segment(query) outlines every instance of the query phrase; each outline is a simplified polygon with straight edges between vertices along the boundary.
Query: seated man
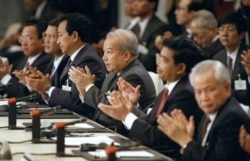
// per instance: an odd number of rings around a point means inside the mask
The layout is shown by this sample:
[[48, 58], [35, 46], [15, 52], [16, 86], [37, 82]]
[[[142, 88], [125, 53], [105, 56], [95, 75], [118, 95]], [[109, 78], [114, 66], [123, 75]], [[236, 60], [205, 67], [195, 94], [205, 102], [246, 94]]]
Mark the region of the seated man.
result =
[[44, 50], [44, 43], [43, 39], [42, 34], [45, 30], [47, 26], [47, 23], [43, 21], [32, 19], [30, 20], [26, 20], [22, 29], [21, 36], [19, 37], [19, 41], [21, 44], [24, 55], [25, 54], [24, 58], [20, 59], [19, 63], [16, 69], [13, 73], [14, 75], [11, 74], [11, 66], [0, 61], [1, 71], [0, 69], [0, 74], [1, 84], [5, 85], [9, 83], [12, 84], [6, 88], [4, 92], [6, 93], [8, 97], [21, 97], [30, 94], [30, 90], [26, 84], [25, 77], [26, 76], [31, 72], [29, 71], [27, 72], [28, 68], [31, 69], [31, 66], [34, 67], [42, 72], [46, 72], [45, 71], [49, 62], [52, 58], [52, 56], [45, 53]]
[[165, 133], [170, 138], [181, 146], [183, 154], [181, 160], [184, 161], [232, 161], [236, 160], [245, 161], [249, 161], [249, 156], [240, 146], [238, 135], [241, 124], [246, 125], [246, 127], [250, 127], [250, 119], [242, 109], [236, 99], [231, 96], [231, 87], [229, 74], [225, 66], [219, 61], [208, 60], [200, 63], [192, 69], [190, 76], [190, 81], [194, 89], [196, 100], [200, 108], [205, 114], [200, 124], [199, 129], [198, 141], [195, 141], [192, 137], [194, 126], [192, 118], [188, 121], [180, 110], [176, 110], [171, 113], [172, 117], [168, 114], [165, 113], [159, 116], [157, 121], [159, 125], [159, 129]]
[[139, 100], [139, 104], [143, 106], [139, 109], [144, 112], [146, 112], [146, 107], [154, 101], [155, 97], [155, 90], [153, 82], [151, 78], [143, 65], [139, 62], [138, 57], [138, 41], [134, 33], [130, 31], [123, 29], [118, 29], [107, 34], [106, 39], [104, 43], [104, 51], [103, 60], [109, 73], [104, 81], [103, 85], [101, 90], [93, 84], [94, 80], [93, 80], [88, 68], [85, 68], [86, 74], [75, 68], [71, 68], [69, 74], [70, 78], [76, 85], [80, 93], [84, 98], [82, 98], [82, 102], [85, 102], [80, 107], [85, 113], [89, 115], [90, 111], [87, 111], [86, 104], [92, 107], [93, 113], [93, 119], [103, 125], [108, 127], [112, 126], [116, 128], [118, 132], [121, 132], [122, 134], [126, 134], [126, 130], [125, 130], [120, 122], [109, 117], [99, 110], [96, 106], [101, 102], [108, 103], [107, 96], [114, 90], [118, 89], [117, 83], [118, 77], [121, 77], [133, 85], [133, 86], [140, 85], [140, 92], [142, 97]]
[[118, 92], [113, 92], [113, 97], [108, 97], [111, 105], [99, 104], [99, 108], [108, 115], [122, 122], [129, 131], [129, 137], [138, 139], [143, 144], [149, 147], [157, 150], [173, 158], [178, 159], [180, 154], [179, 153], [180, 147], [164, 135], [157, 127], [156, 121], [158, 116], [161, 112], [165, 112], [170, 113], [174, 108], [182, 109], [187, 117], [193, 114], [197, 125], [203, 114], [199, 109], [195, 100], [194, 95], [188, 80], [188, 75], [192, 67], [201, 60], [200, 54], [201, 50], [193, 42], [187, 38], [181, 37], [176, 38], [168, 39], [164, 41], [157, 65], [157, 72], [162, 80], [166, 81], [166, 87], [158, 96], [152, 106], [152, 111], [147, 115], [142, 116], [139, 118], [130, 111], [134, 110], [132, 105], [136, 105], [138, 97], [137, 89], [132, 89], [122, 79], [120, 83], [119, 82], [122, 93], [125, 92], [129, 99], [125, 98]]
[[95, 74], [96, 78], [94, 84], [100, 88], [102, 84], [105, 77], [106, 72], [104, 64], [93, 47], [90, 46], [88, 42], [89, 40], [89, 32], [87, 32], [89, 28], [89, 21], [84, 15], [77, 13], [71, 13], [63, 16], [59, 18], [58, 33], [57, 44], [60, 46], [61, 52], [67, 54], [69, 58], [66, 65], [57, 77], [56, 76], [54, 82], [59, 82], [57, 86], [56, 84], [53, 85], [49, 78], [45, 78], [45, 76], [41, 74], [39, 76], [40, 79], [29, 79], [30, 83], [35, 84], [39, 83], [39, 81], [44, 81], [40, 85], [38, 92], [42, 94], [47, 99], [49, 106], [54, 106], [61, 105], [61, 107], [66, 108], [70, 110], [82, 114], [78, 109], [74, 108], [74, 104], [79, 97], [78, 89], [77, 91], [75, 84], [68, 80], [68, 71], [71, 66], [80, 67], [89, 66], [90, 70]]

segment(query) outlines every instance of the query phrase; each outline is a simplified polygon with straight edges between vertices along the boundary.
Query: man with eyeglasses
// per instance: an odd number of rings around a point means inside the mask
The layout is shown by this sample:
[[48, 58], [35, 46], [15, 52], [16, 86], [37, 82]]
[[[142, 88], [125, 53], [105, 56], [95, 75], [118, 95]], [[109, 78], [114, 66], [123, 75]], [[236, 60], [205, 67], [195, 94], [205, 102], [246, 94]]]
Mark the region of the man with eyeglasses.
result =
[[0, 62], [1, 69], [0, 72], [0, 76], [1, 82], [3, 85], [12, 84], [6, 88], [4, 92], [6, 93], [8, 97], [20, 97], [28, 95], [30, 92], [30, 90], [26, 83], [25, 77], [32, 73], [36, 69], [37, 69], [42, 72], [45, 72], [48, 63], [51, 59], [52, 57], [44, 52], [44, 43], [43, 39], [42, 34], [45, 30], [47, 26], [47, 23], [43, 21], [34, 19], [30, 19], [25, 21], [19, 40], [20, 43], [25, 57], [21, 59], [17, 69], [15, 69], [13, 73], [11, 73], [12, 69], [12, 65], [9, 66], [9, 65], [1, 61]]
[[[219, 26], [218, 31], [220, 40], [225, 49], [218, 53], [214, 56], [214, 59], [220, 61], [226, 65], [231, 78], [231, 82], [232, 92], [233, 96], [241, 103], [248, 106], [250, 105], [249, 97], [250, 95], [250, 76], [247, 75], [245, 68], [241, 63], [242, 59], [241, 56], [243, 52], [244, 51], [245, 51], [249, 48], [244, 42], [245, 35], [247, 31], [247, 24], [245, 18], [241, 15], [242, 14], [237, 12], [233, 12], [224, 16], [219, 22]], [[246, 107], [246, 110], [248, 110], [248, 107]]]
[[[44, 49], [46, 53], [53, 55], [54, 59], [53, 59], [48, 63], [48, 67], [45, 73], [46, 74], [42, 74], [39, 70], [37, 74], [26, 77], [26, 81], [29, 86], [33, 91], [40, 92], [41, 95], [46, 95], [45, 91], [41, 90], [41, 87], [43, 87], [43, 84], [49, 84], [56, 87], [60, 88], [62, 85], [58, 78], [61, 74], [69, 58], [69, 56], [65, 55], [61, 50], [58, 44], [57, 43], [58, 34], [57, 29], [58, 29], [59, 19], [55, 19], [51, 20], [46, 30], [42, 35], [43, 35], [44, 43]], [[41, 99], [37, 100], [41, 103], [45, 103], [43, 99]], [[39, 81], [34, 81], [34, 79], [38, 80], [37, 77], [41, 77], [44, 79], [39, 79]], [[42, 76], [37, 76], [40, 75]]]
[[[193, 115], [197, 126], [203, 114], [198, 107], [190, 84], [188, 79], [188, 75], [192, 67], [203, 59], [200, 54], [201, 50], [190, 40], [184, 37], [175, 37], [177, 38], [166, 39], [163, 43], [163, 47], [158, 58], [157, 68], [157, 72], [162, 80], [166, 81], [165, 89], [158, 95], [153, 104], [149, 106], [153, 109], [149, 114], [139, 117], [136, 116], [131, 112], [137, 109], [135, 107], [140, 94], [134, 89], [124, 80], [119, 80], [118, 85], [120, 84], [121, 93], [117, 91], [112, 93], [114, 97], [108, 97], [109, 103], [112, 105], [99, 104], [98, 107], [106, 114], [116, 119], [121, 121], [128, 130], [128, 137], [138, 139], [143, 144], [175, 159], [180, 158], [180, 147], [158, 130], [156, 121], [159, 114], [165, 112], [170, 114], [173, 109], [181, 109], [187, 117]], [[123, 96], [127, 94], [127, 98]], [[128, 93], [125, 91], [131, 91]], [[128, 100], [126, 102], [122, 100]]]

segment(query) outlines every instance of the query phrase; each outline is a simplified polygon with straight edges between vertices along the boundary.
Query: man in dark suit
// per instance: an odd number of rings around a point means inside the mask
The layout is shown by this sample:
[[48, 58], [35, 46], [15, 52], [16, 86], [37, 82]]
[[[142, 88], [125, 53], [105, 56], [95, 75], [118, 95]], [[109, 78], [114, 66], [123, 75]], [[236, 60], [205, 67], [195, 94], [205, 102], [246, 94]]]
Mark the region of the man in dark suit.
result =
[[220, 20], [219, 25], [219, 30], [218, 28], [220, 40], [225, 49], [218, 53], [214, 56], [214, 59], [220, 61], [227, 66], [228, 70], [230, 70], [232, 90], [232, 92], [234, 96], [239, 102], [248, 106], [250, 106], [249, 96], [250, 90], [250, 83], [244, 67], [241, 63], [241, 55], [245, 49], [246, 50], [248, 49], [247, 45], [245, 45], [244, 40], [245, 34], [247, 31], [247, 25], [245, 19], [241, 14], [236, 12], [233, 12], [226, 15]]
[[[190, 40], [188, 38], [180, 37], [176, 38], [170, 39], [164, 41], [157, 66], [157, 71], [160, 78], [167, 82], [166, 87], [158, 96], [152, 106], [152, 111], [147, 115], [141, 116], [140, 118], [134, 115], [131, 111], [136, 110], [132, 108], [136, 103], [139, 94], [135, 92], [126, 93], [132, 101], [127, 101], [125, 102], [120, 99], [121, 95], [114, 93], [114, 97], [109, 97], [110, 105], [99, 104], [99, 108], [107, 114], [116, 119], [122, 121], [125, 126], [129, 131], [129, 137], [138, 139], [143, 144], [149, 147], [157, 150], [167, 155], [176, 159], [180, 156], [179, 151], [180, 147], [168, 138], [160, 131], [157, 128], [156, 120], [159, 114], [163, 111], [169, 113], [175, 108], [182, 109], [187, 116], [194, 115], [197, 125], [203, 113], [199, 109], [197, 105], [190, 85], [188, 79], [188, 74], [194, 65], [202, 59], [199, 54], [201, 50]], [[167, 100], [163, 100], [164, 91], [168, 90], [168, 96]], [[125, 90], [121, 91], [123, 92], [131, 88], [126, 85]]]
[[195, 92], [195, 97], [200, 108], [205, 114], [198, 129], [199, 133], [198, 141], [196, 141], [191, 138], [194, 127], [192, 117], [188, 121], [180, 110], [173, 111], [170, 115], [165, 113], [160, 116], [157, 121], [159, 124], [159, 129], [165, 133], [170, 138], [181, 146], [183, 154], [181, 160], [184, 161], [230, 161], [232, 160], [249, 161], [249, 155], [240, 147], [239, 138], [239, 131], [241, 124], [246, 125], [249, 132], [250, 123], [250, 119], [242, 109], [236, 99], [231, 96], [231, 91], [230, 78], [227, 69], [220, 61], [208, 60], [200, 63], [192, 69], [190, 76], [190, 80]]
[[[153, 102], [155, 98], [155, 88], [152, 80], [148, 73], [142, 64], [137, 60], [138, 54], [138, 42], [136, 36], [130, 31], [119, 29], [114, 31], [107, 34], [106, 39], [104, 43], [104, 53], [103, 60], [109, 73], [106, 78], [101, 89], [93, 85], [93, 81], [91, 77], [86, 77], [85, 74], [74, 68], [69, 71], [70, 78], [77, 86], [81, 95], [85, 98], [82, 98], [83, 103], [82, 110], [87, 108], [83, 106], [86, 104], [90, 106], [95, 109], [93, 119], [98, 122], [106, 126], [116, 126], [118, 132], [124, 133], [122, 124], [118, 121], [111, 118], [101, 112], [97, 107], [98, 103], [102, 102], [104, 103], [108, 103], [107, 96], [114, 90], [118, 90], [117, 81], [119, 76], [132, 84], [134, 86], [140, 85], [140, 89], [141, 97], [139, 100], [139, 104], [142, 105], [141, 111], [146, 112], [145, 108]], [[88, 76], [92, 74], [87, 72]], [[89, 114], [88, 110], [85, 114]]]
[[158, 4], [158, 0], [146, 0], [144, 1], [134, 1], [133, 4], [133, 9], [135, 16], [139, 16], [139, 20], [138, 24], [134, 26], [131, 30], [132, 31], [137, 35], [139, 43], [139, 59], [148, 71], [151, 71], [156, 72], [155, 55], [158, 51], [154, 44], [155, 37], [162, 34], [166, 31], [169, 30], [169, 26], [162, 21], [155, 15], [155, 11], [157, 10]]
[[[33, 91], [39, 92], [43, 91], [39, 88], [41, 87], [49, 80], [51, 81], [51, 85], [56, 87], [61, 88], [62, 85], [58, 78], [61, 74], [69, 58], [69, 56], [62, 53], [61, 49], [57, 43], [58, 32], [57, 32], [59, 21], [59, 19], [54, 19], [52, 20], [51, 20], [46, 30], [43, 34], [44, 44], [44, 49], [46, 53], [53, 55], [54, 58], [50, 60], [50, 61], [46, 70], [44, 74], [40, 72], [33, 74], [28, 77], [26, 77], [26, 81], [28, 85]], [[37, 100], [39, 103], [43, 104], [45, 103], [43, 99], [39, 96]], [[45, 79], [38, 79], [41, 81], [33, 81], [33, 79], [37, 79], [37, 77], [41, 77]], [[44, 93], [40, 93], [43, 95], [45, 94], [45, 90]]]
[[[11, 66], [5, 65], [5, 67], [1, 68], [2, 70], [0, 75], [1, 83], [5, 85], [9, 83], [12, 85], [6, 88], [4, 92], [9, 96], [7, 97], [21, 97], [29, 94], [30, 92], [27, 85], [26, 86], [25, 76], [27, 76], [31, 72], [27, 69], [32, 66], [36, 68], [42, 72], [45, 72], [48, 63], [51, 59], [52, 57], [44, 52], [44, 47], [43, 49], [44, 42], [42, 36], [42, 34], [45, 30], [48, 24], [43, 21], [35, 20], [36, 19], [32, 19], [30, 20], [25, 21], [22, 31], [21, 35], [19, 38], [25, 56], [22, 60], [21, 58], [19, 65], [15, 71], [13, 72], [14, 76], [10, 74], [11, 68]], [[3, 65], [2, 63], [1, 61], [1, 65]]]
[[[58, 37], [57, 42], [61, 49], [63, 53], [67, 53], [70, 57], [66, 65], [60, 75], [55, 78], [56, 83], [58, 80], [62, 86], [58, 87], [52, 86], [50, 80], [45, 81], [40, 88], [39, 93], [45, 93], [44, 96], [48, 98], [48, 102], [49, 106], [62, 105], [60, 106], [79, 113], [75, 107], [74, 109], [74, 104], [79, 97], [79, 93], [74, 83], [71, 82], [68, 78], [68, 71], [71, 66], [79, 67], [83, 67], [88, 66], [91, 72], [95, 74], [95, 85], [100, 88], [102, 84], [105, 77], [106, 73], [105, 67], [103, 62], [100, 58], [95, 50], [87, 43], [88, 41], [89, 33], [87, 32], [89, 27], [89, 21], [84, 15], [78, 13], [74, 13], [70, 14], [63, 15], [59, 20], [58, 33]], [[43, 75], [39, 75], [41, 79], [45, 79]], [[41, 80], [38, 79], [34, 79], [33, 82]]]
[[217, 28], [218, 24], [216, 19], [212, 13], [207, 10], [200, 10], [195, 12], [193, 17], [190, 23], [190, 28], [192, 33], [192, 37], [195, 42], [203, 48], [205, 54], [209, 59], [213, 59], [214, 55], [224, 49], [224, 47], [221, 43], [217, 32]]

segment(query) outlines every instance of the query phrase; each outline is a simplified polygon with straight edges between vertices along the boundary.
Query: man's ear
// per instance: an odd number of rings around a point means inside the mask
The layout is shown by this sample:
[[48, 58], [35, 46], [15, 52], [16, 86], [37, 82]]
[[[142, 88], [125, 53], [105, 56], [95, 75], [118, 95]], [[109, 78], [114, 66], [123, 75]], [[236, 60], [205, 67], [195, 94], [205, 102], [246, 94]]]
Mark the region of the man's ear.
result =
[[178, 66], [177, 69], [178, 67], [177, 74], [182, 74], [186, 72], [186, 64], [182, 63], [180, 63], [176, 66]]
[[70, 36], [72, 36], [74, 41], [78, 39], [79, 39], [79, 35], [78, 32], [74, 31], [73, 31], [72, 35]]

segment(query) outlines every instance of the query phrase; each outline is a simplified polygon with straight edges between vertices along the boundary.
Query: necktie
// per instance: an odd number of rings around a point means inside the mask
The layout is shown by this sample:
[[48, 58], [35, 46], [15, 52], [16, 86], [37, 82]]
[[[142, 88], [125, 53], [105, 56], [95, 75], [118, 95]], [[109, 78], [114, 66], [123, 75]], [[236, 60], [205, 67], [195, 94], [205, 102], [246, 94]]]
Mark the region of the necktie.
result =
[[207, 132], [207, 128], [209, 124], [211, 121], [207, 115], [203, 124], [201, 134], [201, 139], [203, 145], [204, 143], [204, 138]]
[[53, 64], [50, 75], [50, 78], [52, 78], [55, 72], [55, 65]]
[[60, 79], [62, 80], [65, 76], [66, 75], [67, 75], [70, 68], [72, 64], [72, 61], [69, 59], [61, 74]]
[[168, 90], [166, 87], [164, 90], [160, 104], [157, 110], [156, 117], [160, 114], [163, 109], [164, 106], [168, 98]]
[[130, 30], [133, 31], [139, 41], [140, 35], [140, 27], [138, 23]]
[[109, 91], [111, 87], [118, 76], [116, 75], [118, 74], [114, 74], [113, 76], [108, 83], [108, 89]]
[[232, 56], [227, 56], [227, 68], [231, 79], [232, 75], [232, 71], [233, 69], [232, 70], [233, 64], [232, 66], [233, 60], [231, 57]]

